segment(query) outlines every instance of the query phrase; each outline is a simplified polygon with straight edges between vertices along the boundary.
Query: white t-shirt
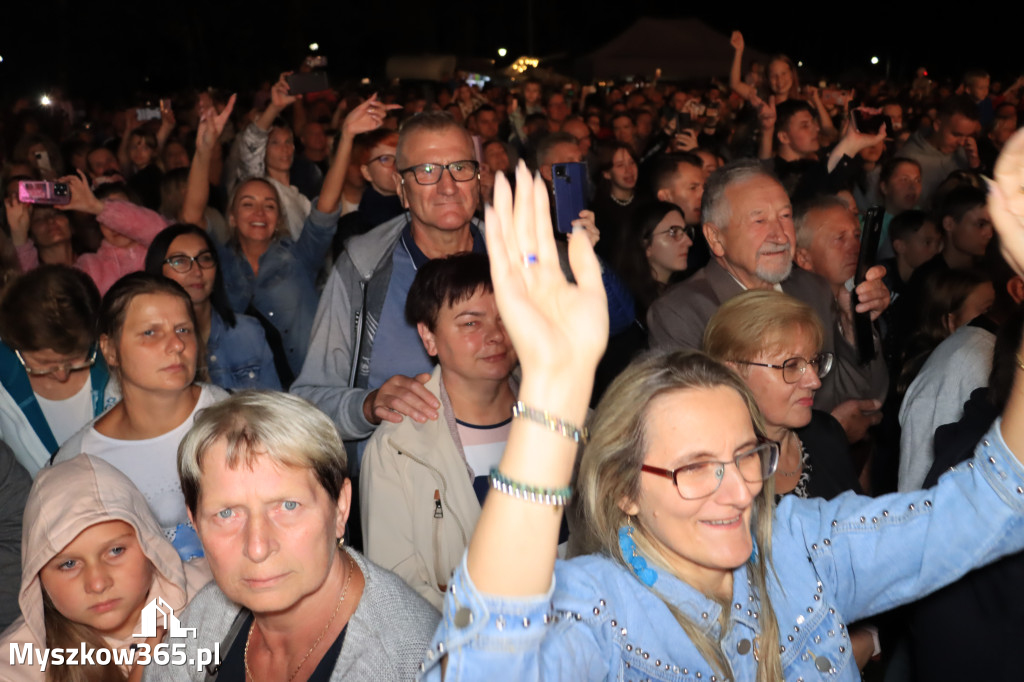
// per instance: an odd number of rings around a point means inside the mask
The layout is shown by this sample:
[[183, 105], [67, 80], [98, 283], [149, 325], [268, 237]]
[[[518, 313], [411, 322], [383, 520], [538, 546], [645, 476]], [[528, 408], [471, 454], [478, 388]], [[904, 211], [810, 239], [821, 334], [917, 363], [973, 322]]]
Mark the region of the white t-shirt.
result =
[[60, 400], [49, 400], [34, 392], [36, 400], [39, 405], [57, 443], [62, 444], [81, 429], [85, 425], [91, 422], [93, 418], [92, 389], [91, 376], [87, 375], [86, 380], [80, 390], [73, 396]]
[[53, 461], [58, 464], [83, 452], [102, 458], [124, 473], [142, 493], [169, 541], [173, 541], [177, 525], [188, 523], [186, 507], [177, 472], [177, 447], [191, 426], [198, 411], [227, 397], [227, 393], [219, 387], [203, 383], [200, 396], [194, 409], [183, 423], [171, 431], [155, 438], [139, 440], [120, 440], [100, 434], [94, 427], [95, 420], [66, 442]]

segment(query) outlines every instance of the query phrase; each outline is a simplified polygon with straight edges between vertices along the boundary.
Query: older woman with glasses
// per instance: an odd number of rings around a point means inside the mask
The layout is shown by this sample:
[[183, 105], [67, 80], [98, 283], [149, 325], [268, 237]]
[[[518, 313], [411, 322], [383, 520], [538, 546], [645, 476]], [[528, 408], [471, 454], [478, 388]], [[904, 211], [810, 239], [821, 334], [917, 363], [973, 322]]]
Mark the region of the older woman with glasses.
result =
[[852, 462], [848, 454], [848, 442], [840, 425], [830, 414], [812, 409], [814, 394], [833, 365], [833, 354], [821, 351], [823, 332], [822, 323], [809, 306], [783, 293], [770, 290], [747, 291], [725, 303], [711, 319], [705, 331], [704, 352], [735, 370], [749, 387], [765, 419], [766, 436], [780, 444], [779, 467], [775, 474], [775, 492], [780, 495], [790, 493], [803, 497], [820, 497], [829, 499], [847, 490], [860, 490]]
[[119, 392], [109, 378], [107, 366], [97, 351], [97, 315], [100, 304], [99, 292], [90, 277], [79, 270], [60, 265], [44, 265], [18, 278], [7, 290], [0, 305], [0, 429], [0, 438], [10, 446], [19, 462], [33, 475], [48, 462], [66, 440], [119, 399]]

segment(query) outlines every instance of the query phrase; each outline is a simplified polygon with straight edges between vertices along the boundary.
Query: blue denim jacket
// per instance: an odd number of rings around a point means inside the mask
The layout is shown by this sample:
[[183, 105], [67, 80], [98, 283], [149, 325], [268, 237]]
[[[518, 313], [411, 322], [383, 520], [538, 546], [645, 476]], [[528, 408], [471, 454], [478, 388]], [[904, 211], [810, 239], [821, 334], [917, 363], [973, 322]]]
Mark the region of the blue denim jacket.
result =
[[230, 391], [252, 389], [281, 390], [281, 384], [274, 364], [272, 352], [267, 342], [263, 328], [255, 318], [236, 313], [236, 325], [229, 328], [217, 312], [212, 310], [210, 334], [206, 347], [207, 363], [210, 382]]
[[[996, 423], [979, 446], [974, 460], [943, 477], [933, 489], [869, 499], [848, 493], [829, 501], [787, 496], [775, 511], [772, 553], [777, 582], [769, 576], [769, 592], [780, 630], [782, 662], [785, 680], [860, 680], [845, 625], [912, 600], [954, 580], [969, 569], [1024, 547], [1024, 468], [1006, 448]], [[607, 557], [594, 555], [557, 563], [552, 587], [548, 594], [521, 598], [494, 598], [481, 595], [469, 579], [464, 560], [451, 583], [442, 612], [443, 618], [424, 663], [424, 680], [441, 680], [441, 655], [449, 656], [444, 682], [475, 680], [649, 680], [717, 682], [720, 678], [699, 655], [655, 590], [719, 642], [737, 681], [756, 680], [756, 663], [753, 654], [759, 632], [760, 601], [748, 583], [745, 566], [734, 571], [732, 606], [727, 609], [662, 570], [649, 590], [623, 565]]]
[[328, 214], [317, 211], [315, 204], [305, 222], [299, 239], [293, 242], [288, 236], [275, 240], [259, 260], [258, 274], [254, 274], [251, 265], [236, 244], [229, 243], [218, 250], [229, 301], [233, 310], [243, 314], [251, 303], [280, 333], [290, 367], [296, 375], [300, 372], [309, 344], [311, 330], [319, 299], [315, 281], [336, 229], [339, 211]]

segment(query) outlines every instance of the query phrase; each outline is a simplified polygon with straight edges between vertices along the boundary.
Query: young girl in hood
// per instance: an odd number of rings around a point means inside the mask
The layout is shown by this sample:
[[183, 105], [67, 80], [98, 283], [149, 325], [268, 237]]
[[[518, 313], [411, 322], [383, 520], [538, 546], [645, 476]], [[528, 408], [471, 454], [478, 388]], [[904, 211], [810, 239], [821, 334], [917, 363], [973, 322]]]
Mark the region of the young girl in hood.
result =
[[[135, 637], [132, 633], [143, 633], [141, 618], [144, 607], [158, 597], [179, 615], [196, 591], [211, 578], [204, 559], [183, 564], [173, 546], [166, 540], [145, 499], [127, 477], [102, 459], [81, 455], [69, 461], [41, 471], [34, 482], [24, 513], [21, 587], [18, 598], [22, 616], [0, 636], [0, 651], [30, 657], [24, 664], [13, 654], [0, 679], [16, 682], [78, 682], [141, 680], [142, 667], [112, 663], [107, 665], [53, 664], [55, 650], [76, 650], [79, 663], [82, 649], [93, 651], [103, 649], [129, 651], [134, 645], [148, 643], [151, 650], [165, 635], [159, 626], [154, 638]], [[48, 648], [50, 656], [45, 670], [41, 670], [40, 659]]]

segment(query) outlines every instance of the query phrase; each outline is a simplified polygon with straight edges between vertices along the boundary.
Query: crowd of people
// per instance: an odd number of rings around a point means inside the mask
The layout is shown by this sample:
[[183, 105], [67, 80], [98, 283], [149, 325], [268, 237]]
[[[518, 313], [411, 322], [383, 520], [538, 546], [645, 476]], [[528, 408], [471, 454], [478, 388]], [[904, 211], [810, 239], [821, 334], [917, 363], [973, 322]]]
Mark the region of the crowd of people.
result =
[[[805, 83], [785, 55], [750, 64], [737, 31], [731, 73], [700, 84], [637, 80], [598, 87], [551, 77], [472, 85], [460, 79], [418, 86], [296, 93], [291, 71], [253, 92], [178, 92], [154, 111], [59, 100], [47, 110], [22, 100], [0, 116], [4, 201], [0, 253], [0, 614], [3, 680], [654, 679], [677, 680], [885, 679], [893, 681], [1013, 678], [1016, 664], [1006, 653], [1023, 635], [1014, 578], [1024, 577], [1020, 516], [1024, 508], [1024, 391], [1016, 383], [1022, 342], [1024, 138], [1015, 137], [1023, 87], [972, 69], [947, 82]], [[39, 664], [33, 651], [108, 651], [90, 665]], [[180, 619], [149, 628], [153, 599]], [[56, 200], [30, 200], [27, 189], [54, 182]], [[163, 642], [184, 658], [141, 660]], [[220, 652], [216, 664], [185, 666], [208, 648]], [[880, 231], [877, 249], [861, 248], [867, 226]], [[567, 182], [578, 200], [566, 216]]]

